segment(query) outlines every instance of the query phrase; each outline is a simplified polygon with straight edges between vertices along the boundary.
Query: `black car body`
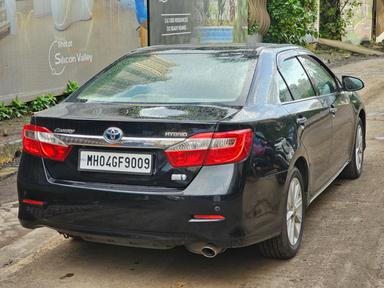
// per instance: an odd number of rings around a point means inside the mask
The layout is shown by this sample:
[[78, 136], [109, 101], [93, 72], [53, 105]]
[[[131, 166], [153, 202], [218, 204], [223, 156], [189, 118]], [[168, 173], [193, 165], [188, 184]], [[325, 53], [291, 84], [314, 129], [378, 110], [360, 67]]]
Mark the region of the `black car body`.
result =
[[[243, 46], [171, 47], [154, 47], [133, 51], [98, 74], [61, 104], [33, 116], [30, 124], [25, 127], [23, 152], [18, 175], [19, 217], [23, 226], [29, 228], [46, 226], [68, 235], [91, 241], [131, 246], [155, 248], [171, 248], [182, 244], [194, 252], [212, 256], [226, 248], [241, 247], [263, 242], [265, 255], [283, 258], [293, 257], [301, 241], [294, 242], [286, 252], [286, 235], [287, 195], [294, 174], [304, 193], [299, 194], [305, 209], [343, 170], [347, 177], [356, 178], [361, 174], [361, 166], [352, 171], [365, 146], [357, 147], [356, 132], [365, 137], [365, 111], [361, 100], [354, 91], [362, 87], [362, 83], [351, 77], [346, 77], [341, 81], [312, 53], [294, 46], [263, 45], [252, 48]], [[132, 170], [116, 171], [125, 165]], [[298, 232], [296, 239], [301, 240], [302, 226]], [[94, 170], [93, 167], [103, 167], [104, 171]], [[271, 247], [278, 242], [280, 249]]]

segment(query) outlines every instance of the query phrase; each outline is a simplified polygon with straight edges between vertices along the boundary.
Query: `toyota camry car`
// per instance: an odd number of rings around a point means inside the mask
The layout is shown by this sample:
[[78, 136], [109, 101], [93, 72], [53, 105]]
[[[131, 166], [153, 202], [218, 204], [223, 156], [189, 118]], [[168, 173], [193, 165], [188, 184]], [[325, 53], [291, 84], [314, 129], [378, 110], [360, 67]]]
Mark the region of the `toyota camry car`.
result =
[[356, 92], [364, 87], [363, 81], [350, 76], [337, 77], [312, 53], [295, 46], [263, 45], [251, 47], [236, 46], [172, 46], [141, 49], [131, 52], [104, 69], [59, 105], [34, 115], [23, 131], [23, 151], [18, 175], [19, 217], [22, 225], [27, 228], [50, 227], [67, 236], [88, 241], [138, 247], [164, 249], [181, 246], [207, 257], [213, 257], [227, 249], [259, 244], [260, 251], [265, 256], [284, 259], [292, 257], [297, 253], [302, 239], [305, 208], [340, 175], [354, 180], [362, 174], [366, 124], [364, 105]]

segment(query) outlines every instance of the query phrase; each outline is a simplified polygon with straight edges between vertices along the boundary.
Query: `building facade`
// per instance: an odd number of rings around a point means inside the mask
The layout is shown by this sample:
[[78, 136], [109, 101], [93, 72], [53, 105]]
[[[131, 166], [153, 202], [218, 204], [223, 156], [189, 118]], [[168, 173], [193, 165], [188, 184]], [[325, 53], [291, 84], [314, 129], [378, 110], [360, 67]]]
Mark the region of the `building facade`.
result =
[[75, 0], [0, 0], [0, 102], [7, 104], [17, 97], [26, 102], [46, 93], [60, 94], [68, 80], [75, 80], [82, 84], [103, 68], [131, 50], [142, 46], [163, 44], [192, 43], [242, 42], [246, 40], [248, 9], [247, 0], [165, 0]]

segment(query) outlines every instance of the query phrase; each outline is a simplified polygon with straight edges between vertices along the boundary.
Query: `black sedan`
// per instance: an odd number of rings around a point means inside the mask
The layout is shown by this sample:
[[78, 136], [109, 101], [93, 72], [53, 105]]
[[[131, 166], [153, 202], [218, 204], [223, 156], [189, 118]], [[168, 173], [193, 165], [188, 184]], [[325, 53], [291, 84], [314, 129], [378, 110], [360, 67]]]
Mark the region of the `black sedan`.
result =
[[357, 78], [345, 76], [340, 80], [312, 53], [295, 46], [262, 45], [251, 48], [243, 46], [155, 47], [133, 51], [99, 73], [61, 104], [33, 116], [23, 132], [23, 152], [18, 175], [19, 217], [22, 225], [27, 228], [50, 227], [65, 235], [89, 241], [139, 247], [164, 249], [182, 245], [191, 251], [211, 258], [228, 248], [243, 247], [258, 243], [262, 254], [270, 257], [286, 259], [296, 255], [302, 239], [305, 208], [340, 175], [354, 180], [362, 174], [366, 124], [364, 105], [355, 91], [362, 89], [365, 84]]

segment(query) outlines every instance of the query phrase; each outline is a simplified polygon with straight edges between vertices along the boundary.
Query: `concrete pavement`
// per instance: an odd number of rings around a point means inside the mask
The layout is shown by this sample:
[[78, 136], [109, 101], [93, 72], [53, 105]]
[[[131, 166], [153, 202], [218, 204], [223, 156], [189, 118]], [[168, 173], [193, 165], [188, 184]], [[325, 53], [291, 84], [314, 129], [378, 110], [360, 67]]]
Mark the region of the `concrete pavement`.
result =
[[[355, 181], [337, 180], [313, 203], [307, 212], [303, 243], [298, 256], [289, 261], [278, 261], [266, 259], [259, 256], [255, 247], [240, 249], [231, 249], [211, 260], [190, 253], [181, 248], [163, 251], [119, 247], [68, 240], [64, 240], [61, 236], [46, 237], [46, 243], [22, 259], [0, 268], [0, 287], [40, 287], [134, 287], [218, 287], [222, 288], [229, 287], [247, 288], [260, 287], [384, 287], [384, 108], [384, 57], [347, 65], [334, 70], [340, 73], [360, 76], [366, 81], [367, 87], [362, 94], [367, 101], [368, 120], [367, 139], [368, 147], [366, 151], [364, 171], [362, 177]], [[14, 242], [0, 249], [0, 253], [13, 247]], [[37, 237], [28, 233], [25, 237]]]

